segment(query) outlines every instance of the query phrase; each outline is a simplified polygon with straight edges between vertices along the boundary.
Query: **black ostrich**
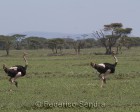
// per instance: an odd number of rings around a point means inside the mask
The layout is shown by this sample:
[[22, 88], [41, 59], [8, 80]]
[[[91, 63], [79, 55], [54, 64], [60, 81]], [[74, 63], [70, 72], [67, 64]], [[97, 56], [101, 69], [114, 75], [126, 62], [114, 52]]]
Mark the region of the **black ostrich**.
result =
[[22, 77], [26, 75], [26, 71], [28, 66], [28, 63], [26, 57], [27, 54], [25, 52], [23, 55], [23, 58], [25, 62], [25, 66], [19, 65], [13, 66], [9, 68], [5, 66], [7, 65], [3, 64], [3, 68], [6, 74], [10, 77], [9, 82], [10, 80], [11, 84], [15, 83], [15, 86], [18, 87], [18, 82], [16, 80], [17, 78]]
[[115, 61], [115, 63], [113, 64], [107, 63], [103, 63], [99, 64], [93, 63], [91, 61], [90, 65], [100, 73], [99, 76], [102, 82], [101, 85], [102, 88], [103, 86], [106, 82], [106, 77], [107, 75], [115, 72], [115, 68], [118, 62], [118, 60], [116, 56], [115, 55], [114, 51], [112, 51], [112, 56], [114, 57]]

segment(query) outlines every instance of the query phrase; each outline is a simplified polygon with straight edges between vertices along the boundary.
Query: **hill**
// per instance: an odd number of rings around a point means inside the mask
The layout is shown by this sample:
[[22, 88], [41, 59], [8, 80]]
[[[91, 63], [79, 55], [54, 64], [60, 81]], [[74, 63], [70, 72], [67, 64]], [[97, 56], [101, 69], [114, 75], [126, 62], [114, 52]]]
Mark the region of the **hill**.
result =
[[[87, 33], [79, 34], [70, 34], [66, 33], [52, 32], [44, 32], [34, 31], [30, 31], [28, 32], [24, 32], [19, 34], [24, 34], [28, 37], [34, 36], [37, 37], [51, 38], [67, 38], [67, 37], [75, 39], [80, 39], [84, 37], [82, 35]], [[86, 35], [89, 35], [85, 38], [91, 38], [92, 36], [93, 35], [89, 33]]]

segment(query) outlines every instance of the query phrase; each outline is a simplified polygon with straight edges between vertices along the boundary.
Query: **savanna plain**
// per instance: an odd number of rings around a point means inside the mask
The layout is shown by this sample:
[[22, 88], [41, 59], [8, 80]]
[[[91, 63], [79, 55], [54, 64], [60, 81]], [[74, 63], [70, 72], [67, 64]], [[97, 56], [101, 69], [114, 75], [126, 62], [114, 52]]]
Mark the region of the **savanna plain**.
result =
[[[104, 53], [104, 48], [82, 49], [80, 55], [74, 54], [74, 50], [63, 50], [63, 55], [51, 55], [51, 50], [24, 50], [28, 53], [27, 58], [29, 65], [27, 71], [27, 75], [18, 79], [19, 87], [17, 88], [9, 82], [9, 78], [2, 69], [2, 65], [5, 64], [9, 67], [15, 65], [24, 65], [24, 62], [22, 58], [23, 50], [10, 50], [10, 56], [5, 56], [5, 51], [1, 50], [0, 53], [0, 107], [0, 111], [5, 112], [45, 112], [43, 111], [52, 112], [140, 112], [140, 47], [137, 47], [129, 49], [123, 48], [122, 53], [116, 55], [118, 59], [118, 64], [116, 67], [116, 73], [112, 74], [107, 77], [107, 83], [104, 88], [100, 88], [100, 82], [97, 71], [90, 67], [90, 62], [101, 63], [105, 62], [114, 63], [114, 58], [110, 55], [95, 55], [96, 52]], [[8, 91], [12, 87], [13, 91]]]

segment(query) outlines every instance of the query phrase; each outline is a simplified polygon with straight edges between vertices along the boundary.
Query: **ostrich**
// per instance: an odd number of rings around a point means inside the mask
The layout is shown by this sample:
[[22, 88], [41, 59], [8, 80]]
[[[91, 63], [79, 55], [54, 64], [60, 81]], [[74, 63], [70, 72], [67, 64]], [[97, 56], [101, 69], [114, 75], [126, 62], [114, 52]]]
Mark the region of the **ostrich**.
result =
[[96, 64], [91, 62], [90, 64], [91, 66], [92, 67], [97, 70], [100, 74], [99, 75], [100, 80], [101, 78], [102, 84], [101, 82], [101, 87], [103, 87], [103, 86], [106, 82], [106, 77], [107, 75], [115, 72], [115, 68], [118, 62], [118, 60], [116, 56], [115, 55], [114, 51], [112, 51], [112, 56], [114, 57], [115, 61], [115, 63], [114, 64], [106, 63]]
[[25, 75], [26, 75], [26, 71], [27, 69], [28, 63], [26, 59], [26, 55], [28, 54], [24, 53], [23, 56], [23, 58], [25, 62], [25, 66], [19, 65], [13, 66], [9, 68], [5, 66], [7, 65], [3, 64], [3, 68], [6, 74], [10, 77], [9, 82], [10, 80], [11, 84], [15, 83], [15, 86], [18, 87], [18, 81], [17, 83], [16, 79]]

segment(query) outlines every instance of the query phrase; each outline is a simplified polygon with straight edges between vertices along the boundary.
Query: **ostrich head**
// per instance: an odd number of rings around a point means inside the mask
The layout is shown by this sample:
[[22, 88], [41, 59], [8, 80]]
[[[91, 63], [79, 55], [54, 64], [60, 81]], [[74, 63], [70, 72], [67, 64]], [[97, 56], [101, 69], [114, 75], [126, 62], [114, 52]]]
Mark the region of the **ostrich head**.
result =
[[95, 67], [95, 63], [91, 62], [90, 61], [90, 66], [94, 68]]

